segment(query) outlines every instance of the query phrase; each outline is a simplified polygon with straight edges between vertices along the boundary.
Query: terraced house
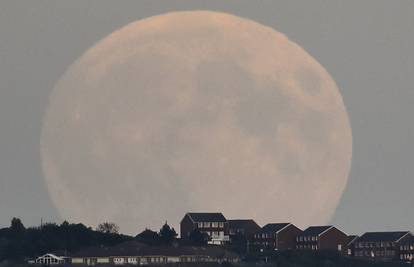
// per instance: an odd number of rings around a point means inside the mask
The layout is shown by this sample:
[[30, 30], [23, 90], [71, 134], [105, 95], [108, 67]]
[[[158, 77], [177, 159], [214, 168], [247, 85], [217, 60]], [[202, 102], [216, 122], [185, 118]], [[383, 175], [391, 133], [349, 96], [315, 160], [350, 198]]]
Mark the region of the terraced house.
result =
[[239, 219], [235, 220], [228, 220], [229, 234], [231, 240], [234, 236], [240, 235], [244, 237], [249, 240], [253, 237], [253, 235], [261, 229], [261, 228], [254, 220], [250, 219]]
[[256, 248], [270, 250], [284, 250], [295, 249], [295, 241], [297, 236], [301, 234], [302, 231], [294, 225], [290, 223], [271, 223], [266, 225], [260, 230], [254, 234], [253, 243]]
[[195, 230], [197, 230], [208, 235], [209, 237], [209, 244], [222, 245], [227, 242], [229, 242], [228, 222], [222, 213], [187, 213], [183, 218], [180, 223], [180, 230], [181, 238], [185, 239], [189, 238], [191, 233]]
[[355, 243], [355, 252], [354, 256], [360, 258], [368, 258], [378, 260], [389, 261], [394, 260], [398, 260], [400, 256], [400, 247], [404, 242], [409, 240], [412, 236], [410, 232], [406, 231], [402, 231], [400, 232], [368, 232], [362, 235]]
[[410, 236], [410, 237], [405, 239], [404, 241], [400, 242], [400, 250], [399, 248], [400, 257], [399, 257], [401, 261], [405, 261], [409, 262], [414, 260], [414, 236]]
[[337, 251], [342, 254], [346, 254], [347, 252], [348, 236], [343, 232], [333, 226], [311, 226], [303, 231], [296, 239], [296, 248], [300, 250], [324, 250]]

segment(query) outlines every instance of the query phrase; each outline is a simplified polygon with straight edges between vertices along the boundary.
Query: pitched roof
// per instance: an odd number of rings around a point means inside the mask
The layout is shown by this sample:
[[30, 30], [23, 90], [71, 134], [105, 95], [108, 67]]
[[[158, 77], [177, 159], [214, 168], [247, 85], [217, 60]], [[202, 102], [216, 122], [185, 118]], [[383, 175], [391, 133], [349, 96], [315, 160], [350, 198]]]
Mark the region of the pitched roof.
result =
[[37, 259], [40, 259], [48, 256], [57, 260], [64, 260], [64, 257], [56, 255], [52, 253], [49, 253], [45, 254], [41, 256], [37, 257]]
[[251, 226], [253, 226], [259, 228], [261, 227], [253, 220], [251, 219], [237, 219], [235, 220], [228, 220], [229, 226], [229, 228], [245, 228]]
[[331, 228], [333, 228], [333, 226], [311, 226], [304, 230], [301, 235], [304, 236], [316, 236], [321, 234]]
[[227, 221], [223, 214], [221, 213], [197, 213], [192, 212], [186, 214], [195, 222], [225, 222]]
[[368, 232], [362, 235], [358, 240], [358, 242], [393, 242], [397, 241], [406, 235], [411, 233], [408, 231], [397, 231], [393, 232]]
[[356, 235], [349, 235], [347, 240], [347, 244], [348, 246], [354, 243], [359, 237]]
[[410, 245], [414, 244], [414, 236], [411, 236], [409, 237], [402, 242], [401, 243], [401, 244], [406, 245]]
[[268, 224], [267, 224], [263, 227], [262, 228], [259, 232], [260, 233], [274, 233], [278, 232], [289, 225], [291, 224], [289, 223], [270, 223]]

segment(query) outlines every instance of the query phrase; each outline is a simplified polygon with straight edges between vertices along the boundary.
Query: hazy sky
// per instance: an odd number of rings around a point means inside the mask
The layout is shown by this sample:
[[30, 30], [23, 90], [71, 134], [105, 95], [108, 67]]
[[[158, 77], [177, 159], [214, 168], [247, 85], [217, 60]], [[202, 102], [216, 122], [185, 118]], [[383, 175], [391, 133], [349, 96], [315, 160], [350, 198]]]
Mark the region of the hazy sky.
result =
[[57, 81], [71, 63], [96, 42], [127, 23], [150, 16], [176, 10], [191, 10], [198, 9], [222, 11], [252, 19], [282, 32], [305, 49], [328, 70], [339, 86], [350, 117], [354, 141], [352, 168], [348, 186], [332, 222], [349, 233], [360, 233], [366, 230], [414, 229], [414, 215], [412, 211], [414, 178], [414, 125], [412, 117], [414, 110], [414, 15], [414, 2], [410, 1], [193, 1], [31, 1], [2, 0], [0, 4], [0, 226], [7, 226], [12, 216], [19, 216], [28, 225], [40, 223], [40, 218], [50, 221], [61, 221], [48, 195], [42, 175], [40, 152], [40, 133], [49, 95]]

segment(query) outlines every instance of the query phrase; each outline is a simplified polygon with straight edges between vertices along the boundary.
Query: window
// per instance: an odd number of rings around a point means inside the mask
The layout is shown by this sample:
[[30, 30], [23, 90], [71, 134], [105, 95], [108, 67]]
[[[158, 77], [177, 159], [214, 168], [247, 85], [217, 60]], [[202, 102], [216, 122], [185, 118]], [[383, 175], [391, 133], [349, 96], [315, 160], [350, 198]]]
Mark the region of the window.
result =
[[198, 222], [198, 228], [203, 228], [203, 223], [202, 222]]
[[224, 227], [224, 223], [223, 222], [219, 222], [219, 227], [222, 228]]
[[315, 236], [312, 236], [312, 241], [315, 241]]
[[204, 222], [204, 226], [205, 228], [209, 228], [210, 226], [210, 222]]
[[342, 244], [338, 244], [338, 251], [342, 251]]
[[217, 228], [218, 226], [218, 222], [212, 222], [212, 226], [213, 228]]

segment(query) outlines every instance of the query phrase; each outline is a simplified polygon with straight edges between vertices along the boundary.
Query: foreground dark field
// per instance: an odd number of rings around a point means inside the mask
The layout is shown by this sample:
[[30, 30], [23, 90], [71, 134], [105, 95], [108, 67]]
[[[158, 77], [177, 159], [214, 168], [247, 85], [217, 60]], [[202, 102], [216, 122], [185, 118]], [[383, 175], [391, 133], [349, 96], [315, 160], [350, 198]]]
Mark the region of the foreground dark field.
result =
[[[260, 267], [336, 267], [409, 267], [414, 266], [407, 263], [393, 262], [377, 262], [352, 259], [340, 256], [334, 253], [324, 252], [318, 253], [289, 251], [291, 252], [284, 252], [275, 254], [267, 258], [268, 262], [264, 262], [264, 259], [260, 260], [256, 258], [247, 259], [239, 264], [231, 264], [225, 263], [221, 264], [213, 263], [188, 263], [170, 264], [158, 265], [156, 266], [181, 267]], [[29, 265], [23, 262], [18, 263], [18, 262], [5, 261], [0, 263], [0, 267], [33, 267], [33, 265]], [[115, 266], [113, 265], [96, 265], [101, 267], [110, 266]], [[69, 267], [72, 265], [58, 265], [64, 267]], [[77, 265], [75, 266], [85, 267], [81, 265]], [[125, 266], [134, 266], [132, 265], [122, 265]]]

